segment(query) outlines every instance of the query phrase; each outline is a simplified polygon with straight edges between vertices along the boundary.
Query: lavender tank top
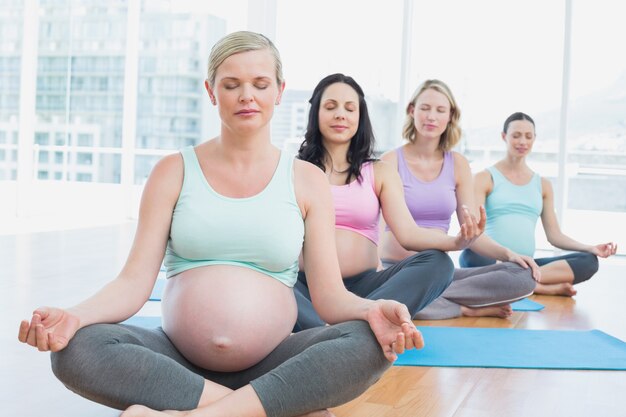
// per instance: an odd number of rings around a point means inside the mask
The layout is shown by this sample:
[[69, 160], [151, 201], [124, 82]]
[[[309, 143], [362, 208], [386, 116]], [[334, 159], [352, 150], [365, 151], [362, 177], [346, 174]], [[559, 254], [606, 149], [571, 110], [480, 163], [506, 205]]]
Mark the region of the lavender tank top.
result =
[[415, 177], [410, 171], [403, 154], [402, 148], [397, 148], [396, 152], [398, 163], [398, 169], [404, 188], [405, 201], [414, 220], [421, 227], [436, 228], [448, 233], [451, 217], [457, 207], [456, 192], [456, 183], [454, 173], [454, 157], [452, 152], [445, 152], [443, 164], [440, 174], [434, 181], [425, 182]]

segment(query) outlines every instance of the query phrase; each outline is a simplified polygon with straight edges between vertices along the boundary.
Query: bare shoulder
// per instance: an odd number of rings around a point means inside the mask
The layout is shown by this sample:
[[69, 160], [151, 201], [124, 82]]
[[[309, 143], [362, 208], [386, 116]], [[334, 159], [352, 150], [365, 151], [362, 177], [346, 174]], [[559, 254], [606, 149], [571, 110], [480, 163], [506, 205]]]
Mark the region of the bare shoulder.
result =
[[469, 162], [465, 156], [460, 153], [455, 151], [451, 151], [452, 156], [453, 156], [455, 167], [465, 167], [469, 168]]
[[474, 175], [474, 185], [476, 190], [484, 192], [486, 194], [490, 193], [493, 187], [493, 180], [491, 174], [488, 170], [482, 170]]
[[377, 160], [374, 164], [375, 192], [380, 197], [383, 189], [401, 189], [402, 185], [400, 177], [397, 171], [396, 166], [385, 160]]
[[311, 203], [327, 194], [330, 195], [330, 187], [327, 179], [323, 171], [315, 165], [309, 162], [298, 159], [294, 159], [294, 185], [297, 202], [305, 218]]
[[551, 196], [553, 192], [552, 185], [552, 184], [549, 179], [545, 178], [546, 177], [541, 177], [541, 184], [543, 197]]
[[313, 164], [309, 162], [301, 160], [296, 158], [294, 161], [294, 178], [296, 182], [302, 184], [311, 185], [315, 184], [319, 182], [327, 184], [327, 180], [323, 172], [320, 168]]
[[381, 159], [382, 160], [387, 162], [393, 166], [397, 166], [397, 151], [396, 149], [392, 149], [382, 154]]
[[396, 168], [394, 164], [387, 160], [381, 159], [375, 161], [373, 167], [374, 165], [374, 173], [376, 179], [381, 178], [381, 179], [386, 178], [395, 174], [396, 172]]
[[492, 177], [490, 172], [489, 171], [485, 169], [476, 173], [474, 176], [476, 181], [492, 181]]
[[154, 166], [146, 184], [146, 187], [155, 187], [162, 188], [161, 192], [175, 192], [177, 195], [182, 185], [184, 173], [184, 165], [182, 155], [179, 153], [174, 153], [166, 156], [159, 160]]
[[153, 219], [155, 213], [159, 213], [164, 224], [166, 217], [171, 220], [171, 213], [177, 202], [182, 188], [184, 172], [182, 155], [179, 152], [165, 157], [158, 161], [152, 170], [143, 190], [141, 200], [139, 218], [142, 219], [142, 225], [148, 218]]
[[165, 156], [158, 161], [153, 169], [152, 173], [155, 175], [168, 174], [172, 174], [176, 171], [180, 171], [180, 174], [182, 174], [183, 166], [183, 159], [181, 153], [177, 152]]
[[454, 167], [455, 175], [457, 179], [457, 182], [466, 181], [471, 181], [471, 170], [469, 162], [465, 156], [455, 151], [451, 151], [454, 163]]

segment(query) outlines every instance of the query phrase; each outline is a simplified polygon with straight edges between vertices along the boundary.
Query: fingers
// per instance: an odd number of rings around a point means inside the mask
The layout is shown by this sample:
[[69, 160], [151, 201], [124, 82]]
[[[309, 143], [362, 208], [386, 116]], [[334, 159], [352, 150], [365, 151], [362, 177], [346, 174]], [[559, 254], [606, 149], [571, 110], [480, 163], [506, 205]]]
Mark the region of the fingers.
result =
[[406, 327], [403, 324], [403, 330], [406, 336], [405, 337], [406, 340], [405, 345], [406, 349], [419, 349], [423, 348], [424, 344], [423, 338], [421, 332], [418, 331], [414, 324], [411, 323], [410, 326], [407, 322]]
[[18, 339], [21, 342], [37, 348], [40, 351], [49, 351], [49, 342], [48, 344], [49, 337], [45, 328], [41, 321], [39, 314], [33, 314], [30, 324], [27, 320], [23, 320], [20, 324]]
[[529, 257], [525, 259], [527, 263], [530, 267], [532, 272], [532, 276], [535, 281], [537, 282], [541, 282], [541, 272], [540, 268], [534, 260], [533, 258]]
[[411, 338], [411, 329], [413, 326], [408, 323], [404, 322], [406, 323], [402, 323], [401, 327], [402, 335], [403, 333], [405, 339], [404, 346], [405, 350], [409, 350], [414, 348], [412, 336]]
[[529, 267], [527, 260], [520, 256], [516, 256], [512, 258], [511, 261], [516, 263], [518, 264], [525, 269], [528, 269]]
[[606, 250], [605, 251], [606, 256], [604, 257], [608, 257], [612, 255], [616, 254], [617, 250], [617, 245], [613, 242], [611, 242], [605, 245]]
[[536, 266], [531, 266], [532, 272], [532, 276], [534, 280], [538, 283], [541, 283], [541, 271], [539, 267], [535, 265]]
[[472, 239], [474, 239], [479, 236], [482, 232], [479, 227], [479, 221], [477, 221], [476, 217], [470, 213], [470, 216], [472, 221], [471, 226], [472, 224]]
[[399, 320], [399, 323], [410, 323], [412, 322], [412, 318], [408, 310], [408, 308], [405, 304], [399, 303], [398, 303], [395, 309], [395, 311], [396, 315]]
[[37, 314], [33, 314], [28, 331], [26, 339], [26, 343], [30, 345], [31, 346], [35, 347], [37, 346], [36, 337], [36, 327], [41, 324], [41, 319], [39, 315]]
[[29, 322], [26, 320], [22, 320], [20, 324], [18, 336], [18, 340], [23, 343], [26, 343], [29, 329]]
[[417, 349], [422, 349], [425, 345], [423, 337], [420, 331], [418, 331], [415, 327], [413, 333], [412, 331], [412, 336], [414, 347]]
[[480, 205], [479, 210], [479, 220], [477, 224], [479, 230], [481, 235], [484, 232], [486, 225], [487, 218], [486, 211], [485, 207], [482, 205]]
[[595, 247], [596, 249], [597, 254], [596, 255], [603, 258], [606, 258], [615, 254], [616, 254], [617, 250], [617, 245], [613, 242], [608, 242], [610, 243], [600, 244]]
[[396, 341], [392, 344], [394, 348], [394, 352], [397, 354], [401, 354], [404, 353], [405, 349], [405, 345], [406, 341], [404, 332], [399, 332], [396, 337]]
[[464, 220], [464, 224], [466, 228], [464, 235], [465, 240], [471, 240], [472, 236], [473, 237], [475, 225], [475, 220], [474, 218], [469, 211], [468, 207], [464, 205], [463, 206]]
[[48, 337], [42, 324], [40, 324], [36, 326], [36, 341], [38, 350], [44, 352], [42, 351], [47, 351], [49, 350], [48, 343]]

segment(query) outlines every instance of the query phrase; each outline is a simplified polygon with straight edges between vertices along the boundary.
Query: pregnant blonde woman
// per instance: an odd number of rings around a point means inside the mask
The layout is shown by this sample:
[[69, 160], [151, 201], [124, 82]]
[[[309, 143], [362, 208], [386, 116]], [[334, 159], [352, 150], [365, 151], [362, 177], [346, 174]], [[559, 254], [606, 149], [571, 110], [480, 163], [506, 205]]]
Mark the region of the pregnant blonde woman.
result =
[[[68, 388], [88, 399], [123, 410], [123, 417], [161, 415], [160, 410], [188, 410], [177, 414], [205, 416], [265, 416], [328, 415], [326, 408], [352, 400], [376, 381], [400, 352], [423, 344], [405, 306], [395, 301], [362, 299], [346, 291], [341, 280], [334, 241], [333, 208], [329, 186], [322, 172], [312, 164], [297, 160], [271, 145], [270, 121], [284, 89], [280, 57], [274, 45], [264, 36], [249, 32], [236, 32], [220, 40], [211, 51], [206, 87], [210, 101], [220, 109], [221, 129], [220, 136], [162, 159], [154, 168], [144, 190], [135, 240], [127, 261], [119, 276], [90, 298], [69, 309], [43, 307], [36, 310], [30, 321], [21, 322], [19, 340], [44, 351], [51, 350], [53, 372]], [[293, 290], [298, 270], [298, 255], [304, 252], [313, 302], [319, 314], [327, 323], [341, 323], [290, 335], [298, 314]], [[163, 299], [163, 328], [153, 329], [117, 324], [135, 314], [147, 300], [164, 257], [168, 280]]]

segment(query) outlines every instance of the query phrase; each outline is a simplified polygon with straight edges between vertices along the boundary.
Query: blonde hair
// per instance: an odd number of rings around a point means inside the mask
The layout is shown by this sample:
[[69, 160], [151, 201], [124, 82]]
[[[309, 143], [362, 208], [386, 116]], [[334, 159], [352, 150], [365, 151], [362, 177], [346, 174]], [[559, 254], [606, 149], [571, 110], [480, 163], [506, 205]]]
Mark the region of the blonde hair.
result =
[[460, 116], [460, 111], [449, 87], [442, 81], [435, 79], [427, 80], [420, 84], [412, 96], [406, 108], [406, 116], [402, 132], [402, 137], [412, 143], [415, 141], [417, 131], [415, 127], [413, 115], [410, 110], [415, 104], [419, 96], [426, 90], [431, 89], [441, 93], [446, 96], [450, 104], [450, 120], [444, 132], [442, 133], [438, 148], [444, 151], [449, 151], [460, 141], [462, 132], [459, 124]]
[[238, 31], [225, 36], [216, 43], [211, 50], [208, 62], [208, 67], [207, 80], [212, 87], [214, 86], [217, 69], [227, 58], [235, 54], [251, 51], [267, 49], [274, 56], [277, 84], [281, 85], [284, 80], [282, 70], [282, 64], [279, 53], [272, 41], [262, 34], [248, 31]]

